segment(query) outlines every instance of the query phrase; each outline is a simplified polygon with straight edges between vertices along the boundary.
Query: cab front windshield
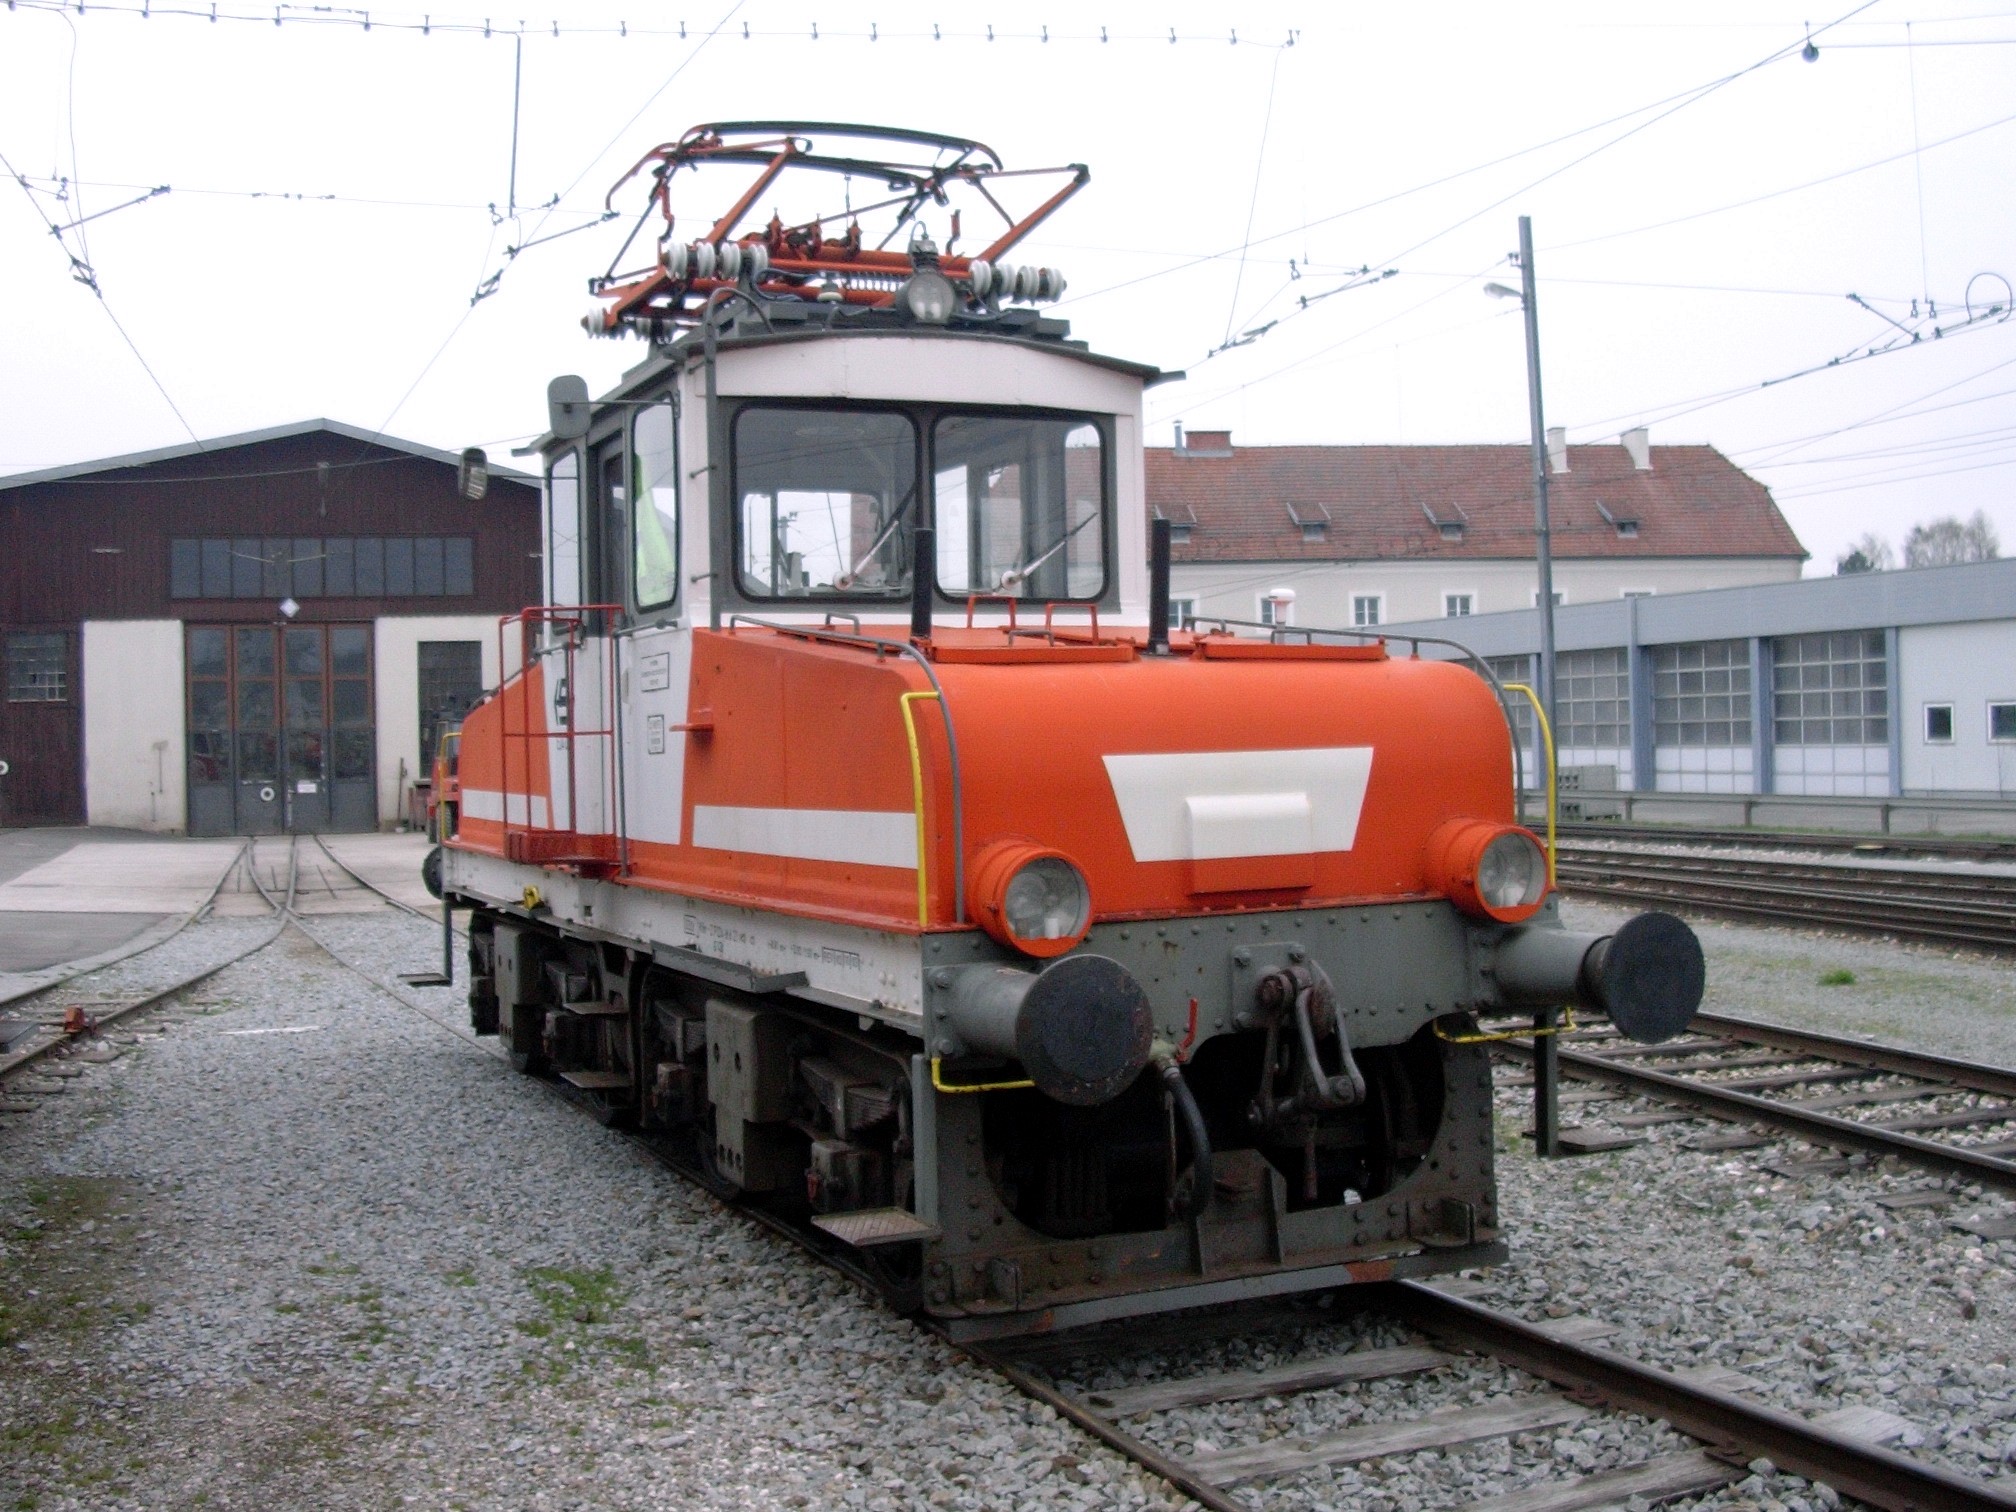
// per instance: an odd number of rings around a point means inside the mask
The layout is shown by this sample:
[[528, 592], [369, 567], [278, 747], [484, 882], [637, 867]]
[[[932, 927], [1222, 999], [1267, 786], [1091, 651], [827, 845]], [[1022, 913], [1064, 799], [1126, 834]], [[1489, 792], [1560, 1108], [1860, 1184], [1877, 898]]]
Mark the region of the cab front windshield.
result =
[[1046, 600], [1095, 599], [1104, 592], [1106, 579], [1105, 474], [1099, 428], [1084, 419], [964, 414], [940, 417], [932, 432], [938, 587], [947, 594]]
[[754, 597], [903, 597], [909, 595], [916, 517], [916, 429], [910, 418], [896, 412], [764, 407], [745, 410], [735, 421], [735, 457], [740, 535], [738, 568], [743, 590]]

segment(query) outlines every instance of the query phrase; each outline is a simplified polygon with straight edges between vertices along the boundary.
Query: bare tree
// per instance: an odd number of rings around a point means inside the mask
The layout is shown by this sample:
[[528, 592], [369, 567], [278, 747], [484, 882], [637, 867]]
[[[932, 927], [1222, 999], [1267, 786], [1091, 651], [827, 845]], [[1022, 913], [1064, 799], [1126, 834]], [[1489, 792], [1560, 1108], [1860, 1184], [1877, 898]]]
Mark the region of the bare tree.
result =
[[1889, 570], [1895, 566], [1894, 554], [1889, 544], [1871, 531], [1853, 542], [1848, 552], [1837, 559], [1837, 575], [1842, 575]]
[[1909, 568], [1951, 565], [1996, 559], [1999, 555], [1999, 541], [1995, 529], [1983, 512], [1978, 511], [1966, 523], [1952, 516], [1915, 525], [1904, 540], [1905, 565]]

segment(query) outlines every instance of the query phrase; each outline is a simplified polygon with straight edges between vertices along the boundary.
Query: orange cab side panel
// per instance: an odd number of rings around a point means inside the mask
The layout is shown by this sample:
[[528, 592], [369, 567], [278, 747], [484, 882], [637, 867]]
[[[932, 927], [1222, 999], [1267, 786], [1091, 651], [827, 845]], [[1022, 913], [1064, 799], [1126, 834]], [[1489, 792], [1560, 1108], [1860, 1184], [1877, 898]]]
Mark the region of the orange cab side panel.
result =
[[[682, 846], [633, 848], [639, 879], [914, 928], [918, 921], [915, 803], [901, 695], [928, 685], [914, 663], [773, 635], [696, 632], [689, 718], [712, 729], [688, 738]], [[945, 768], [935, 705], [926, 700], [913, 707], [927, 778]], [[950, 916], [949, 834], [925, 856], [934, 893], [944, 881], [943, 914]], [[761, 825], [781, 815], [768, 851], [731, 843], [736, 823]], [[927, 829], [949, 828], [949, 784], [941, 794], [927, 790]]]
[[523, 738], [516, 732], [530, 732], [542, 736], [546, 733], [544, 668], [536, 663], [529, 671], [508, 681], [496, 695], [470, 711], [463, 722], [458, 777], [462, 806], [457, 844], [503, 855], [506, 813], [513, 829], [551, 825], [552, 799], [548, 742], [543, 738]]

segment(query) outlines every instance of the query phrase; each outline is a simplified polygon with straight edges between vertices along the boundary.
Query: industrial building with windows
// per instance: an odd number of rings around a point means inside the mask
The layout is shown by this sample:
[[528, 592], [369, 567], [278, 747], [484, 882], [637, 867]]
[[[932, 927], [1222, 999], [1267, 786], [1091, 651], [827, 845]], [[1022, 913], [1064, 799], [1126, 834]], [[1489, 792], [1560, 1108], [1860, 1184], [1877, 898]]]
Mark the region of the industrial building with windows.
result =
[[[1614, 768], [1618, 787], [1643, 792], [1865, 797], [2016, 798], [2016, 560], [1871, 573], [1562, 607], [1556, 611], [1555, 733], [1560, 766]], [[1536, 610], [1470, 618], [1457, 627], [1441, 620], [1391, 626], [1392, 636], [1453, 634], [1486, 660], [1502, 680], [1532, 684], [1539, 634]], [[1528, 763], [1535, 761], [1531, 714], [1518, 712]]]
[[498, 679], [498, 617], [538, 599], [541, 501], [535, 479], [492, 467], [480, 501], [458, 491], [459, 456], [327, 420], [315, 421], [0, 479], [0, 637], [4, 637], [6, 691], [0, 710], [0, 826], [86, 823], [201, 835], [373, 830], [405, 818], [411, 787], [428, 773], [438, 732]]

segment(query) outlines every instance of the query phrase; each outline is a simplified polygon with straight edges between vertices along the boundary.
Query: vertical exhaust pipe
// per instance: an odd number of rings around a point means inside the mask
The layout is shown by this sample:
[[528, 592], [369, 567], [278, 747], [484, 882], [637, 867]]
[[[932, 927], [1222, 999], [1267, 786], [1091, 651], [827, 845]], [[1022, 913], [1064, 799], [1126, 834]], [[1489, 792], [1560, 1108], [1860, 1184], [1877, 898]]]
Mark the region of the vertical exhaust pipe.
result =
[[913, 641], [929, 641], [932, 630], [933, 592], [932, 574], [934, 562], [934, 529], [929, 526], [919, 526], [913, 532], [913, 569], [910, 634]]
[[1149, 603], [1149, 637], [1146, 650], [1151, 654], [1166, 653], [1169, 648], [1168, 631], [1172, 528], [1169, 519], [1157, 517], [1151, 523], [1151, 541]]

